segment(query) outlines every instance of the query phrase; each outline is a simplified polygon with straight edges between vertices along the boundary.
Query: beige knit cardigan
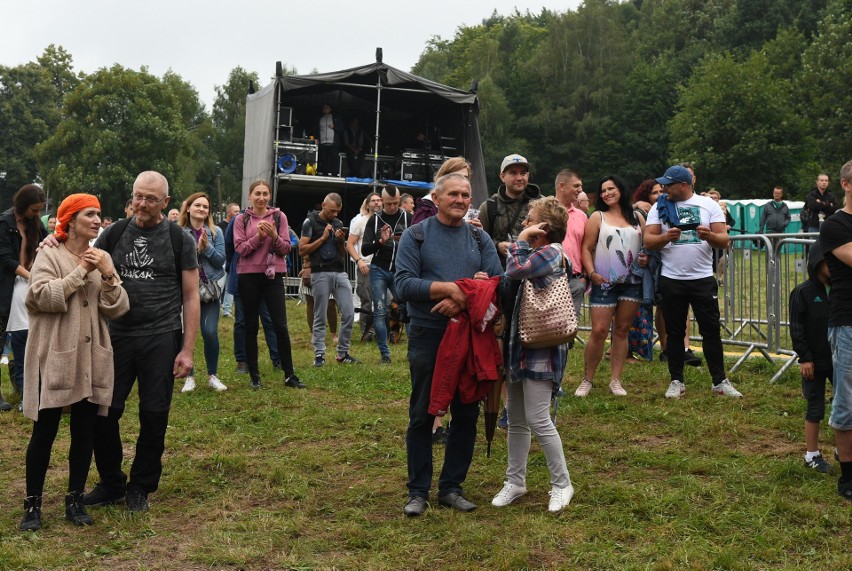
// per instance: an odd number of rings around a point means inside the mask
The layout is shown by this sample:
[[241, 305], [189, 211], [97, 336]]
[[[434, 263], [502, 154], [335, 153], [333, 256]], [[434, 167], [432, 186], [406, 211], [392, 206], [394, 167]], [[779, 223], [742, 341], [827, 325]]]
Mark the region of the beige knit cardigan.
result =
[[114, 381], [113, 356], [108, 328], [108, 319], [115, 319], [126, 313], [130, 307], [128, 297], [117, 275], [105, 282], [97, 268], [87, 274], [63, 243], [56, 248], [44, 248], [38, 253], [31, 271], [30, 284], [25, 303], [29, 313], [29, 328], [24, 367], [24, 415], [34, 421], [38, 420], [38, 410], [67, 406], [85, 399], [100, 406], [99, 415], [105, 415], [112, 400]]

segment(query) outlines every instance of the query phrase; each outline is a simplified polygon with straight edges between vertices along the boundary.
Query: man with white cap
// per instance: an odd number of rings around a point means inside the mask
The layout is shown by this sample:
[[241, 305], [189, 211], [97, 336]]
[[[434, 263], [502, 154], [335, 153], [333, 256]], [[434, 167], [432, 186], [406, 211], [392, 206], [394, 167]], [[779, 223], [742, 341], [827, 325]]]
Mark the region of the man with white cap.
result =
[[649, 212], [644, 233], [644, 245], [648, 250], [661, 250], [662, 266], [659, 288], [663, 301], [662, 306], [668, 331], [667, 356], [671, 382], [665, 396], [669, 398], [678, 398], [685, 393], [683, 370], [685, 345], [673, 342], [684, 338], [687, 312], [691, 305], [702, 336], [702, 345], [713, 383], [711, 389], [714, 394], [733, 397], [743, 397], [726, 378], [720, 332], [720, 317], [718, 301], [718, 288], [712, 265], [712, 248], [725, 249], [729, 244], [725, 215], [714, 199], [694, 194], [692, 173], [684, 166], [676, 165], [671, 167], [656, 181], [663, 186], [663, 193]]

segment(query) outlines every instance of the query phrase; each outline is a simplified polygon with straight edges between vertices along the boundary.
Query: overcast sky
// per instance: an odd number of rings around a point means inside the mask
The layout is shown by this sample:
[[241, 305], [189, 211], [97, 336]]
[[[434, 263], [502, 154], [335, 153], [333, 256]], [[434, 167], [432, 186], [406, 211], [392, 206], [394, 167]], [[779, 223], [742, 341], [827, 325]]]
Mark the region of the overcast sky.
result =
[[523, 4], [515, 0], [433, 0], [423, 1], [385, 0], [289, 2], [284, 0], [201, 1], [191, 0], [144, 0], [136, 3], [111, 0], [1, 0], [0, 14], [3, 24], [0, 36], [0, 64], [12, 66], [34, 60], [51, 43], [63, 46], [72, 56], [75, 70], [88, 72], [117, 63], [137, 71], [143, 65], [159, 77], [169, 68], [194, 85], [209, 111], [215, 96], [215, 86], [225, 84], [230, 70], [237, 66], [258, 73], [264, 86], [274, 74], [276, 60], [296, 69], [301, 74], [333, 71], [374, 62], [376, 46], [383, 47], [384, 62], [409, 72], [433, 35], [451, 40], [459, 26], [479, 24], [496, 9], [501, 16], [513, 13], [517, 5], [522, 12], [539, 13], [543, 7], [558, 13], [577, 8], [581, 0], [533, 0]]

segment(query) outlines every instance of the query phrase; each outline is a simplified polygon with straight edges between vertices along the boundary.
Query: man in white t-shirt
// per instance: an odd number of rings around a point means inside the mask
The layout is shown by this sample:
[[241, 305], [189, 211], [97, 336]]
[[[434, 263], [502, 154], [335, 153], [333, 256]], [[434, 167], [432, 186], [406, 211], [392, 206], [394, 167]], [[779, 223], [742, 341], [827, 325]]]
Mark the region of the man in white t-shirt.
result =
[[374, 334], [372, 327], [373, 323], [372, 298], [370, 284], [370, 263], [373, 256], [361, 256], [361, 247], [366, 223], [372, 215], [382, 209], [382, 198], [379, 193], [374, 192], [367, 196], [358, 215], [353, 218], [350, 224], [349, 236], [346, 245], [347, 253], [356, 264], [358, 271], [356, 275], [356, 294], [359, 298], [360, 306], [359, 312], [360, 316], [359, 320], [362, 341], [372, 341]]
[[685, 391], [683, 371], [684, 365], [684, 346], [676, 341], [684, 338], [687, 313], [690, 305], [699, 325], [704, 353], [713, 382], [712, 393], [734, 397], [743, 397], [726, 378], [720, 332], [720, 317], [718, 301], [718, 287], [713, 271], [712, 248], [725, 249], [729, 244], [725, 216], [715, 200], [694, 193], [692, 175], [687, 168], [677, 165], [671, 167], [656, 181], [663, 186], [663, 192], [649, 213], [644, 232], [644, 246], [648, 249], [661, 251], [662, 265], [659, 287], [668, 335], [667, 356], [671, 382], [665, 396], [669, 398], [679, 398]]

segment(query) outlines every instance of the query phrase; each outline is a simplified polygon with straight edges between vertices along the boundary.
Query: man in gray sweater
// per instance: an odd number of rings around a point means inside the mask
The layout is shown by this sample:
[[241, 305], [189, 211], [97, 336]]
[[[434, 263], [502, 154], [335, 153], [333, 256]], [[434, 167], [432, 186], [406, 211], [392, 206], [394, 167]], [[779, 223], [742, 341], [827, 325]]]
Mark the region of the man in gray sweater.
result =
[[[428, 412], [433, 374], [440, 344], [449, 319], [465, 309], [466, 296], [454, 282], [464, 278], [473, 278], [479, 271], [491, 276], [501, 276], [502, 269], [496, 248], [487, 233], [466, 223], [465, 218], [471, 202], [471, 185], [465, 176], [455, 173], [439, 178], [434, 189], [438, 213], [404, 232], [400, 242], [396, 264], [395, 282], [398, 295], [408, 303], [411, 326], [408, 354], [412, 389], [409, 408], [409, 424], [406, 437], [408, 473], [408, 500], [404, 508], [405, 516], [421, 516], [426, 509], [432, 478], [432, 427], [434, 419]], [[444, 463], [438, 486], [439, 505], [465, 512], [473, 511], [477, 506], [464, 497], [461, 488], [472, 460], [479, 408], [477, 403], [463, 404], [456, 397], [451, 406], [452, 426], [446, 446]]]

